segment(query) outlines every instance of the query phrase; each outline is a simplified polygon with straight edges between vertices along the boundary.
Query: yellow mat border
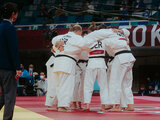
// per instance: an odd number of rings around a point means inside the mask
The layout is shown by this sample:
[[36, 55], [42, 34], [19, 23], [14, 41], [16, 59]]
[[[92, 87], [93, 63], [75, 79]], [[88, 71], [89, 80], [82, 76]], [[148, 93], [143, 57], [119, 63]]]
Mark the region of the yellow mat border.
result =
[[[39, 114], [31, 111], [18, 106], [15, 106], [13, 118], [13, 120], [55, 120], [50, 118], [49, 118], [45, 116]], [[3, 108], [0, 112], [0, 120], [2, 120], [3, 114]]]

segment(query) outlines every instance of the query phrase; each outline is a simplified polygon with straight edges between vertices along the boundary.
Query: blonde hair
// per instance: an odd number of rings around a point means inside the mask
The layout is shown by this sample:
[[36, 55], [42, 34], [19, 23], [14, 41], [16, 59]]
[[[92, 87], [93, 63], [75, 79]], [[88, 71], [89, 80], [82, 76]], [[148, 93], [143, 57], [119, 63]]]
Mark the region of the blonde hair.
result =
[[70, 30], [69, 31], [71, 32], [82, 31], [82, 27], [77, 23], [77, 24], [71, 26]]

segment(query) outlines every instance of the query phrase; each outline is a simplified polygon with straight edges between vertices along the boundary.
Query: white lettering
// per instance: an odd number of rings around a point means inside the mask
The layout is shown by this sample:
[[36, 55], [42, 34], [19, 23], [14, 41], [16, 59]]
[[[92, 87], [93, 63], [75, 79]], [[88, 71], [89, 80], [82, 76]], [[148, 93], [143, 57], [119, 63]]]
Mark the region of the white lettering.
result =
[[151, 33], [151, 46], [155, 46], [155, 39], [157, 38], [160, 43], [160, 28], [156, 30], [157, 26], [158, 25], [153, 25], [153, 27]]
[[[146, 30], [147, 30], [146, 26], [142, 25], [138, 26], [133, 30], [132, 38], [133, 40], [133, 44], [138, 47], [140, 47], [144, 45], [146, 40]], [[141, 42], [137, 42], [136, 37], [136, 33], [138, 29], [142, 29], [142, 38]]]

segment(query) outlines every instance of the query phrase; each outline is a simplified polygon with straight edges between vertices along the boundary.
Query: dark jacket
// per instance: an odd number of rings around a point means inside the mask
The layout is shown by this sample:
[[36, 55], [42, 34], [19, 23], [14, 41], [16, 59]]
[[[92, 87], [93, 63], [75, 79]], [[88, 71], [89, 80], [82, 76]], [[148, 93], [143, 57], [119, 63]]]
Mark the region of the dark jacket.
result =
[[18, 48], [18, 42], [17, 38], [16, 29], [13, 24], [6, 20], [2, 20], [0, 24], [0, 69], [12, 70], [16, 71], [14, 70], [19, 70], [20, 68], [20, 62]]

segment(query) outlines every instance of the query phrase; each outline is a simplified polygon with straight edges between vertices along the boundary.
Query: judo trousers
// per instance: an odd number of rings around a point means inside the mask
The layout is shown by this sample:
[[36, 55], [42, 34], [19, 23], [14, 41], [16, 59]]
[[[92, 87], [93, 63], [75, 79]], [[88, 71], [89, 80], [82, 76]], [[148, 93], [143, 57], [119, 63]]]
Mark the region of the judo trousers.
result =
[[134, 64], [133, 62], [129, 63], [128, 62], [128, 66], [127, 71], [125, 75], [123, 80], [122, 81], [122, 87], [121, 102], [121, 107], [127, 107], [128, 104], [134, 104], [133, 96], [132, 89], [133, 76], [132, 72], [132, 68]]
[[[109, 88], [108, 92], [109, 92], [108, 96], [109, 100], [109, 104], [118, 104], [122, 103], [121, 101], [125, 102], [124, 101], [123, 99], [126, 99], [128, 102], [125, 103], [133, 103], [133, 96], [131, 88], [132, 84], [132, 71], [133, 63], [131, 62], [121, 64], [119, 60], [115, 58], [112, 63], [110, 70], [110, 72], [109, 79], [110, 77], [109, 84]], [[124, 97], [120, 97], [122, 96], [122, 93]]]
[[93, 91], [94, 84], [96, 79], [97, 79], [98, 84], [100, 88], [100, 94], [101, 104], [106, 104], [106, 100], [107, 98], [105, 97], [109, 96], [107, 94], [108, 92], [106, 88], [107, 88], [107, 80], [106, 69], [94, 68], [96, 69], [86, 69], [86, 72], [84, 82], [84, 103], [90, 103], [91, 101], [91, 99]]
[[57, 82], [54, 78], [53, 68], [49, 66], [48, 68], [47, 66], [47, 92], [45, 105], [48, 106], [53, 106], [51, 105], [56, 104], [56, 82]]
[[73, 93], [75, 82], [75, 74], [70, 73], [72, 74], [61, 72], [55, 72], [54, 74], [54, 78], [57, 82], [56, 83], [56, 90], [58, 102], [58, 107], [69, 107], [70, 105], [70, 103], [72, 99]]

